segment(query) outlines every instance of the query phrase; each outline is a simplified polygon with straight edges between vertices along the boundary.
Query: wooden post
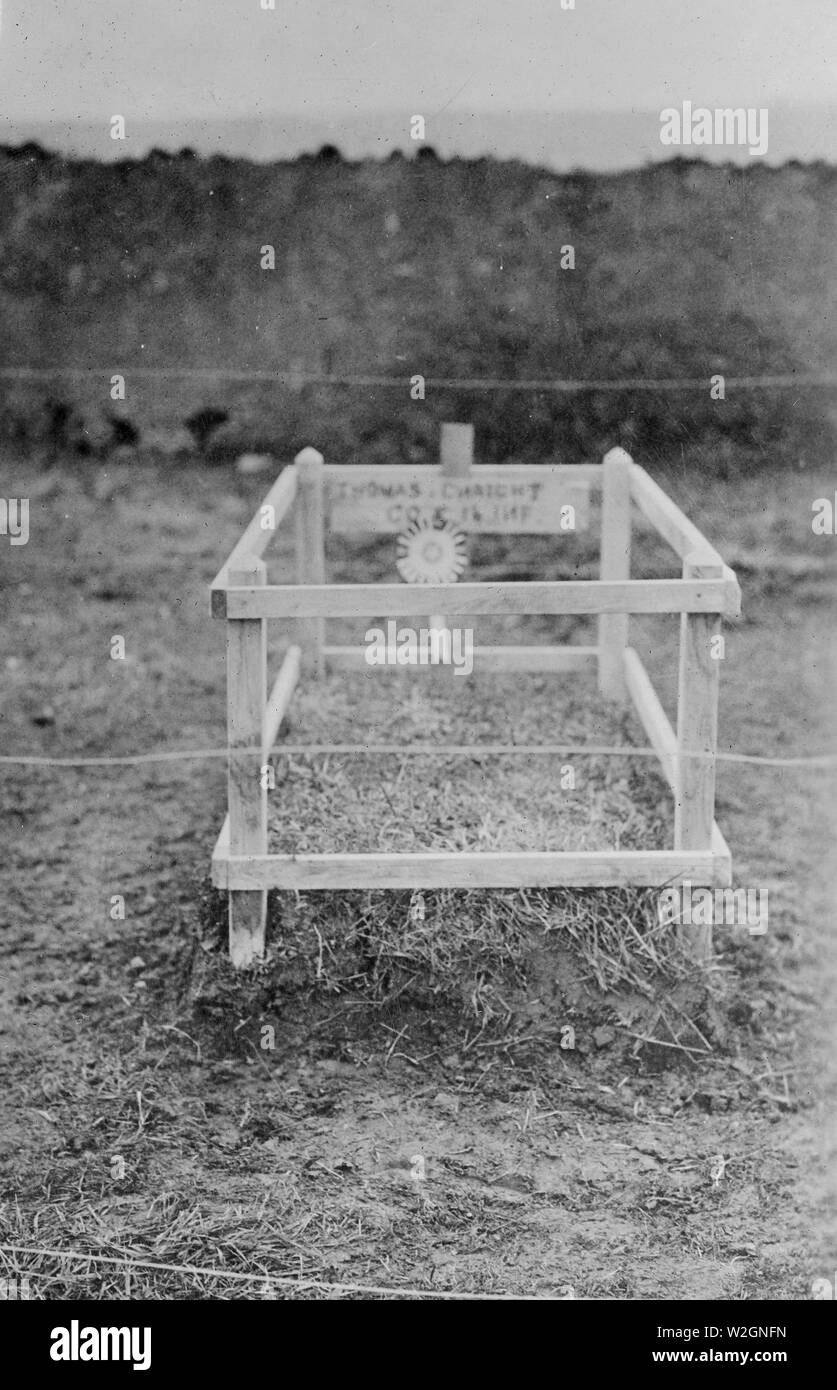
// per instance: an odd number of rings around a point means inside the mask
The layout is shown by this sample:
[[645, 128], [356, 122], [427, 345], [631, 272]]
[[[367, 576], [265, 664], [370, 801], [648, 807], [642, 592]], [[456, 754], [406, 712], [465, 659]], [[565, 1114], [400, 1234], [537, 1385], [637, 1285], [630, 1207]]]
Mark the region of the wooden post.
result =
[[[603, 461], [600, 579], [605, 580], [624, 580], [630, 578], [631, 518], [630, 477], [631, 459], [624, 450], [616, 448], [609, 451]], [[600, 614], [598, 626], [599, 665], [598, 684], [601, 695], [606, 699], [625, 702], [628, 695], [624, 672], [624, 652], [628, 645], [629, 614], [625, 613]]]
[[[261, 769], [263, 761], [263, 725], [267, 685], [266, 619], [227, 619], [227, 714], [229, 757], [228, 772], [228, 799], [231, 855], [267, 854], [267, 790], [262, 785]], [[264, 955], [267, 897], [266, 889], [229, 892], [229, 941], [231, 961], [235, 967], [244, 967]], [[260, 559], [251, 557], [240, 559], [229, 573], [228, 582], [231, 586], [263, 585], [266, 581], [266, 567]]]
[[[313, 448], [307, 447], [296, 456], [295, 462], [298, 474], [297, 496], [295, 510], [297, 583], [302, 584], [322, 584], [326, 582], [325, 566], [323, 456]], [[308, 618], [299, 621], [299, 642], [305, 663], [317, 678], [322, 678], [324, 671], [325, 618]]]
[[[473, 463], [474, 441], [474, 428], [472, 423], [452, 423], [446, 422], [441, 424], [440, 462], [442, 475], [446, 477], [468, 477]], [[443, 628], [447, 627], [447, 618], [442, 615], [430, 615], [429, 623], [430, 629]]]
[[467, 477], [473, 464], [474, 441], [474, 428], [472, 423], [442, 423], [441, 428], [440, 459], [442, 474], [451, 477]]
[[[677, 731], [678, 756], [674, 838], [675, 850], [711, 850], [713, 833], [719, 682], [719, 659], [713, 655], [713, 639], [721, 633], [721, 616], [716, 614], [683, 613], [681, 623]], [[680, 940], [697, 960], [705, 961], [712, 956], [712, 930], [710, 926], [682, 926]], [[723, 578], [723, 567], [694, 551], [683, 562], [683, 578], [689, 580]]]

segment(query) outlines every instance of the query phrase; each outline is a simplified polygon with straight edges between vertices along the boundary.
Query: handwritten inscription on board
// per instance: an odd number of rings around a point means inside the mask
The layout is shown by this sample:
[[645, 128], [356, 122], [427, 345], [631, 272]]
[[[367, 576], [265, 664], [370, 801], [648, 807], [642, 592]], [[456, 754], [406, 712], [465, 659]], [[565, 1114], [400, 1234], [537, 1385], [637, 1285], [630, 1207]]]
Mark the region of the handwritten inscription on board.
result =
[[586, 481], [567, 481], [556, 471], [542, 465], [511, 470], [505, 475], [501, 466], [483, 466], [465, 478], [448, 478], [434, 469], [348, 468], [329, 478], [329, 529], [339, 533], [363, 532], [394, 533], [425, 517], [438, 524], [447, 522], [466, 531], [495, 533], [570, 534], [588, 527], [589, 485]]

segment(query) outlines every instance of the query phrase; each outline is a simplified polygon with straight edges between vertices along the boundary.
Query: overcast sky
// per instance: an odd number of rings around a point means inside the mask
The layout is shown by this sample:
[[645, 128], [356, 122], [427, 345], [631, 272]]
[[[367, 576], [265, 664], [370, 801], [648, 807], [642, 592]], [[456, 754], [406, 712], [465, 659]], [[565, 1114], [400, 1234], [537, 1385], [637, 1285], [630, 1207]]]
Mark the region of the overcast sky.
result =
[[261, 0], [0, 0], [0, 117], [33, 120], [97, 120], [116, 111], [135, 120], [401, 110], [433, 116], [438, 111], [531, 111], [655, 109], [687, 99], [712, 106], [821, 103], [837, 101], [837, 0], [575, 0], [575, 10], [563, 11], [560, 0], [275, 0], [275, 12], [261, 10]]

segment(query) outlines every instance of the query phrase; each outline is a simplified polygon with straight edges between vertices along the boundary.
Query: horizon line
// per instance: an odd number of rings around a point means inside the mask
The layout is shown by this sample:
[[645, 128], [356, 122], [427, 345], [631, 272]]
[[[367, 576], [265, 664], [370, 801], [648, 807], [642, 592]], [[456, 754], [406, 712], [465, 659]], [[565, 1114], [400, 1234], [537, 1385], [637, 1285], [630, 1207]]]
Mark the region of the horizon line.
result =
[[[445, 116], [462, 116], [511, 120], [521, 117], [602, 116], [646, 115], [681, 105], [686, 101], [711, 109], [748, 109], [749, 104], [740, 101], [727, 103], [698, 102], [694, 97], [686, 96], [677, 101], [670, 99], [666, 105], [651, 104], [645, 105], [602, 106], [522, 107], [512, 110], [500, 107], [446, 107], [436, 112], [422, 112], [426, 120], [437, 120]], [[342, 119], [358, 120], [399, 113], [404, 120], [406, 108], [382, 105], [368, 108], [345, 107], [301, 110], [278, 109], [231, 112], [225, 115], [198, 112], [162, 113], [131, 118], [139, 123], [201, 121], [221, 124], [237, 121], [285, 119], [292, 120], [331, 121]], [[50, 125], [58, 123], [91, 123], [110, 118], [92, 113], [67, 112], [62, 114], [41, 115], [1, 112], [0, 122]], [[787, 112], [795, 111], [826, 110], [837, 113], [837, 97], [814, 99], [803, 102], [784, 99], [760, 100], [759, 106]]]

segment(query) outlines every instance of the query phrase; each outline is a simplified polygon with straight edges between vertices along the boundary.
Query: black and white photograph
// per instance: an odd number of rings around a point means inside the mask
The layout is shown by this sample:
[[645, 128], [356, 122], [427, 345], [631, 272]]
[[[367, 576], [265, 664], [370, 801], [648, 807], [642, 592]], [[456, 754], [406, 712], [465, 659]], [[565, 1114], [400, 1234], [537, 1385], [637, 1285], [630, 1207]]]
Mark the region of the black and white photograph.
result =
[[[782, 1364], [797, 1371], [789, 1306], [837, 1298], [837, 9], [832, 0], [0, 0], [0, 1298], [9, 1338], [36, 1305], [51, 1305], [27, 1363], [57, 1378], [102, 1361], [163, 1373], [169, 1354], [153, 1330], [171, 1305], [208, 1304], [208, 1337], [243, 1315], [243, 1304], [565, 1302], [563, 1325], [613, 1330], [613, 1366]], [[264, 1308], [252, 1326], [287, 1337]]]

